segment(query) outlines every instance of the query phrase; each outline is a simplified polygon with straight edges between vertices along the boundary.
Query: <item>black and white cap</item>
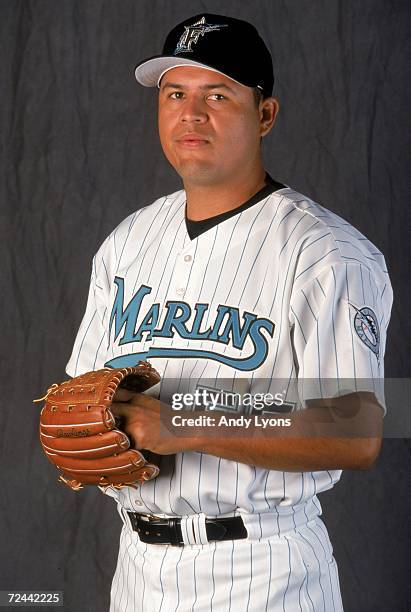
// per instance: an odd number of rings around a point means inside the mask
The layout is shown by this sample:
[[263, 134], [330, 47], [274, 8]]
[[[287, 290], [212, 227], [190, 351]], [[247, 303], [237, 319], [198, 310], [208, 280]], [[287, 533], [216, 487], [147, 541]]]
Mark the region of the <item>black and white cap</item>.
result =
[[168, 35], [161, 54], [146, 59], [139, 63], [135, 70], [135, 77], [140, 84], [150, 87], [158, 86], [162, 76], [169, 69], [180, 66], [198, 66], [219, 72], [239, 83], [251, 87], [257, 87], [262, 90], [265, 96], [271, 96], [274, 82], [273, 67], [271, 55], [266, 45], [254, 26], [246, 21], [221, 15], [203, 13], [192, 17], [175, 26]]

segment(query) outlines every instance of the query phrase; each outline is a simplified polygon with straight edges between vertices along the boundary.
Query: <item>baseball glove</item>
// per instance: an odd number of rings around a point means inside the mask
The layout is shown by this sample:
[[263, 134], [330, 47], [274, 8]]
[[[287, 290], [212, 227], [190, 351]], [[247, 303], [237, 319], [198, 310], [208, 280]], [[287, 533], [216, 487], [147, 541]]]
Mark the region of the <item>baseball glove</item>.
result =
[[59, 479], [74, 490], [79, 490], [85, 483], [105, 487], [112, 486], [118, 489], [149, 480], [157, 476], [159, 469], [156, 465], [148, 463], [141, 452], [130, 448], [130, 440], [126, 434], [119, 429], [120, 420], [115, 417], [110, 409], [114, 395], [119, 387], [136, 392], [143, 392], [159, 382], [160, 377], [156, 370], [147, 362], [140, 361], [137, 366], [116, 369], [106, 368], [96, 371], [92, 371], [59, 384], [52, 385], [48, 390], [46, 396], [37, 401], [45, 400], [45, 404], [41, 411], [40, 422], [40, 440], [46, 456], [61, 472]]

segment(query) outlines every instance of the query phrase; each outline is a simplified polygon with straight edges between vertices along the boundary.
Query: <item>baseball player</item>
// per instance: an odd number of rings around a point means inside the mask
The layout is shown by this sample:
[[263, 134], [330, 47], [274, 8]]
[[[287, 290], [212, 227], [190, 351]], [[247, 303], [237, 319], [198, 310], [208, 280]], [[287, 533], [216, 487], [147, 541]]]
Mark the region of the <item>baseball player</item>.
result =
[[[115, 499], [123, 524], [117, 566], [111, 589], [112, 612], [298, 611], [337, 612], [343, 610], [336, 562], [321, 512], [318, 494], [334, 486], [344, 469], [362, 469], [371, 465], [379, 453], [380, 437], [318, 437], [309, 435], [321, 415], [330, 414], [329, 397], [337, 414], [350, 414], [356, 401], [378, 429], [386, 408], [379, 382], [384, 376], [383, 360], [392, 301], [392, 290], [382, 253], [349, 223], [294, 189], [273, 179], [263, 167], [260, 142], [274, 126], [280, 103], [272, 96], [274, 78], [270, 52], [252, 24], [222, 15], [200, 14], [183, 21], [168, 34], [162, 54], [139, 63], [134, 74], [141, 85], [158, 88], [158, 132], [165, 156], [182, 179], [183, 189], [146, 204], [128, 217], [107, 237], [94, 258], [88, 302], [67, 368], [70, 377], [103, 367], [125, 367], [147, 359], [163, 377], [150, 396], [124, 391], [117, 393], [113, 407], [137, 449], [147, 449], [150, 459], [160, 467], [159, 476], [139, 486], [104, 490]], [[191, 436], [159, 435], [160, 402], [168, 402], [174, 393], [202, 387], [203, 381], [248, 392], [268, 394], [280, 381], [295, 436], [208, 436], [194, 429]], [[260, 414], [277, 415], [280, 408], [266, 404]]]

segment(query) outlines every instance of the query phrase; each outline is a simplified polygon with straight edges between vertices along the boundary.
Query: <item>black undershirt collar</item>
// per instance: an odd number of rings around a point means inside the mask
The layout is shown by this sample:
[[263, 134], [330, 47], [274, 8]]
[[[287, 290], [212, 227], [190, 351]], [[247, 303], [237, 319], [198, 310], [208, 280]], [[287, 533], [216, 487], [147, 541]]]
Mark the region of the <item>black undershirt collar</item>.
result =
[[286, 187], [286, 186], [276, 181], [266, 172], [265, 178], [266, 184], [255, 194], [240, 206], [228, 211], [206, 219], [197, 221], [193, 220], [187, 218], [187, 203], [185, 209], [185, 220], [188, 234], [191, 240], [192, 240], [221, 222], [247, 209], [260, 201], [275, 191]]

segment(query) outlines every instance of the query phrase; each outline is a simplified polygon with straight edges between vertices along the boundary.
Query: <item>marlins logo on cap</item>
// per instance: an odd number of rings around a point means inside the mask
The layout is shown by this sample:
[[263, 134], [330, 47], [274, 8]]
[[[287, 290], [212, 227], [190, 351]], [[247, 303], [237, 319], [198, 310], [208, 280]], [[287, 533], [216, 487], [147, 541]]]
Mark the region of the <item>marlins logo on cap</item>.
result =
[[135, 76], [138, 82], [147, 87], [159, 87], [163, 75], [172, 68], [186, 66], [195, 66], [215, 71], [224, 75], [240, 84], [253, 88], [258, 87], [267, 97], [272, 95], [274, 80], [272, 58], [268, 48], [255, 27], [251, 23], [228, 16], [208, 13], [201, 13], [191, 17], [176, 25], [167, 35], [161, 54], [152, 56], [140, 62], [135, 69]]
[[178, 42], [174, 54], [185, 52], [192, 52], [192, 45], [198, 42], [200, 35], [203, 36], [207, 33], [215, 30], [219, 30], [223, 27], [227, 27], [227, 24], [212, 24], [206, 23], [206, 18], [204, 17], [189, 26], [184, 26], [185, 30]]

